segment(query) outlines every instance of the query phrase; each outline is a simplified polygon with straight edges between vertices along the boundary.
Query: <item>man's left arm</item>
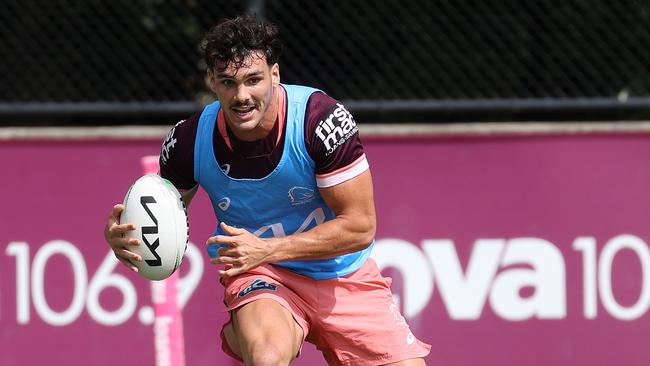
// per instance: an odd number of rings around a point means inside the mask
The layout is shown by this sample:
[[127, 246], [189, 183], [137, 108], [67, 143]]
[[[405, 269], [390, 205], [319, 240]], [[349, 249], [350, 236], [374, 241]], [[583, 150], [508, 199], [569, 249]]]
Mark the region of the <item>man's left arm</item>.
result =
[[216, 236], [209, 239], [207, 244], [227, 244], [218, 250], [219, 257], [211, 261], [216, 264], [227, 264], [227, 269], [220, 271], [221, 277], [229, 277], [238, 275], [265, 263], [298, 260], [313, 260], [330, 258], [364, 249], [371, 244], [375, 236], [376, 220], [373, 196], [372, 178], [369, 169], [353, 178], [333, 186], [320, 188], [320, 192], [326, 203], [335, 214], [335, 218], [304, 232], [280, 238], [259, 238], [246, 230], [229, 226], [222, 222], [222, 227], [227, 235]]
[[372, 179], [354, 119], [341, 103], [322, 93], [313, 93], [310, 98], [307, 109], [304, 135], [306, 149], [315, 164], [315, 176], [319, 191], [326, 204], [335, 213], [335, 218], [318, 225], [310, 230], [280, 238], [261, 239], [242, 229], [235, 228], [222, 223], [222, 228], [227, 235], [213, 237], [208, 240], [208, 244], [227, 244], [218, 250], [219, 257], [212, 262], [226, 265], [227, 270], [221, 272], [224, 277], [232, 276], [245, 272], [262, 264], [298, 260], [313, 260], [331, 258], [364, 249], [372, 243], [375, 235], [376, 221], [373, 194]]

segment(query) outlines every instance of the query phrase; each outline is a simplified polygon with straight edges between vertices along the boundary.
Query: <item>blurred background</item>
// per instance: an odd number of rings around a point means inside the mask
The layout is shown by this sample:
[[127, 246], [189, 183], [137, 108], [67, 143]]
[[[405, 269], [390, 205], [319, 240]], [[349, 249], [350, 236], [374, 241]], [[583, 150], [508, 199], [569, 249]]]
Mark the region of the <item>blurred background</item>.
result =
[[220, 19], [247, 12], [255, 13], [279, 25], [287, 48], [281, 59], [283, 82], [317, 86], [345, 103], [361, 123], [518, 121], [549, 120], [645, 120], [650, 112], [650, 49], [649, 4], [647, 0], [556, 0], [534, 1], [505, 0], [421, 1], [416, 0], [354, 1], [276, 1], [164, 0], [106, 1], [96, 0], [4, 1], [0, 15], [0, 46], [4, 53], [0, 65], [0, 122], [4, 125], [27, 125], [168, 124], [193, 113], [212, 98], [204, 83], [205, 68], [198, 47], [203, 32]]
[[[643, 366], [650, 364], [647, 341], [650, 337], [650, 194], [650, 0], [341, 0], [319, 1], [273, 0], [224, 1], [218, 0], [0, 0], [0, 162], [3, 166], [0, 190], [4, 195], [0, 224], [0, 366], [51, 365], [115, 365], [200, 366], [237, 364], [220, 350], [219, 329], [226, 318], [216, 269], [208, 263], [204, 245], [216, 224], [209, 199], [200, 191], [189, 209], [190, 243], [177, 280], [164, 285], [179, 292], [176, 302], [183, 318], [165, 318], [151, 298], [153, 284], [119, 265], [101, 234], [112, 205], [122, 201], [129, 186], [145, 172], [155, 171], [162, 140], [174, 123], [197, 112], [214, 98], [207, 89], [199, 45], [203, 33], [221, 19], [250, 12], [278, 24], [286, 46], [280, 61], [282, 82], [318, 87], [345, 104], [355, 117], [372, 170], [378, 224], [373, 255], [384, 275], [392, 277], [395, 300], [415, 335], [434, 347], [427, 359], [430, 365]], [[323, 358], [313, 346], [307, 345], [294, 365], [324, 365]]]

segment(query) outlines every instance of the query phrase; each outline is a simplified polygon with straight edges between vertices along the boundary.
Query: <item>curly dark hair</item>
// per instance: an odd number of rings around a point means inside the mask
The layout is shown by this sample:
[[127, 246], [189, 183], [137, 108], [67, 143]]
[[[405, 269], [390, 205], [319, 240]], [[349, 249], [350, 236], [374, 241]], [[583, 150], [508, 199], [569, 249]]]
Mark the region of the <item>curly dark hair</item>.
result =
[[[201, 46], [208, 68], [221, 72], [233, 63], [236, 68], [244, 66], [246, 57], [252, 53], [261, 52], [265, 57], [268, 65], [272, 65], [277, 62], [282, 51], [282, 44], [279, 38], [279, 32], [276, 26], [268, 22], [259, 19], [253, 15], [246, 15], [230, 19], [226, 19], [209, 29], [204, 36]], [[217, 67], [217, 62], [223, 62], [223, 67]]]

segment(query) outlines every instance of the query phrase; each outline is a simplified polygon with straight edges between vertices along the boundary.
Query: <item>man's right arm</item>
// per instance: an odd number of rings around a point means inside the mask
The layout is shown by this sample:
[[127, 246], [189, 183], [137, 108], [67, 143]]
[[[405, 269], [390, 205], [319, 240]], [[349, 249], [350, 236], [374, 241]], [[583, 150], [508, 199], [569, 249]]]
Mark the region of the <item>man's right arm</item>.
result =
[[187, 190], [181, 189], [180, 188], [179, 192], [184, 203], [187, 208], [198, 190], [198, 184], [193, 187], [193, 188]]
[[183, 197], [184, 202], [188, 205], [196, 192], [197, 184], [194, 179], [194, 149], [200, 114], [196, 114], [185, 120], [180, 121], [170, 130], [162, 144], [159, 158], [160, 176], [170, 181], [179, 191]]
[[[194, 156], [194, 144], [198, 123], [199, 113], [186, 120], [179, 122], [170, 130], [162, 144], [159, 163], [160, 167], [159, 175], [168, 180], [178, 189], [186, 206], [189, 205], [197, 190], [198, 186], [193, 178]], [[135, 272], [139, 271], [133, 263], [143, 260], [140, 256], [131, 251], [132, 246], [140, 245], [139, 240], [126, 238], [123, 234], [136, 229], [132, 223], [123, 223], [119, 221], [121, 212], [125, 209], [123, 204], [116, 204], [112, 209], [104, 229], [104, 237], [119, 261], [128, 268]]]

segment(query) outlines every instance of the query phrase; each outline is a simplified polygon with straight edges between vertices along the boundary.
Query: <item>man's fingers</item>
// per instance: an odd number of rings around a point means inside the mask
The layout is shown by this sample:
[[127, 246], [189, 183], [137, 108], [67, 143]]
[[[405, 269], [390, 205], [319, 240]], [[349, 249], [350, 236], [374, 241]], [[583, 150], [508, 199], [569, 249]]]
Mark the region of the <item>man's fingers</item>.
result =
[[125, 209], [123, 204], [117, 204], [113, 206], [112, 210], [107, 222], [106, 229], [107, 229], [114, 225], [115, 224], [119, 224], [120, 220], [120, 216], [121, 212]]
[[237, 258], [225, 256], [220, 256], [220, 257], [212, 259], [211, 258], [211, 262], [214, 264], [220, 264], [231, 265], [236, 266], [234, 265], [239, 265], [241, 266], [243, 264], [241, 260]]
[[136, 229], [135, 225], [133, 224], [115, 224], [110, 227], [109, 231], [114, 234], [124, 234], [130, 231], [132, 231]]
[[119, 218], [119, 216], [124, 209], [125, 208], [123, 204], [115, 204], [112, 209], [111, 216], [118, 218]]
[[219, 273], [222, 279], [225, 279], [236, 276], [245, 272], [246, 272], [246, 268], [245, 270], [244, 267], [233, 267], [227, 270], [220, 270]]
[[112, 249], [117, 250], [126, 248], [130, 246], [136, 246], [140, 245], [140, 241], [136, 239], [123, 237], [115, 237], [117, 238], [112, 238], [108, 245], [110, 245]]
[[207, 245], [220, 244], [232, 246], [236, 246], [240, 239], [236, 237], [247, 233], [249, 232], [244, 229], [237, 228], [229, 225], [224, 222], [220, 224], [226, 235], [217, 235], [209, 238], [206, 242]]
[[113, 207], [105, 228], [104, 234], [116, 257], [123, 265], [132, 271], [139, 272], [138, 267], [133, 263], [142, 261], [141, 256], [128, 250], [129, 246], [141, 245], [138, 239], [125, 237], [124, 234], [125, 234], [136, 229], [135, 225], [126, 223], [127, 224], [119, 224], [120, 215], [124, 209], [124, 204], [116, 204]]
[[106, 239], [109, 244], [114, 250], [125, 247], [130, 246], [136, 246], [140, 245], [140, 241], [135, 238], [125, 236], [124, 234], [132, 229], [128, 228], [127, 225], [118, 225], [114, 228], [111, 228], [106, 235]]
[[239, 228], [234, 227], [229, 225], [222, 221], [221, 224], [222, 229], [229, 235], [241, 235], [247, 232], [246, 230]]
[[116, 258], [125, 266], [134, 272], [138, 273], [139, 271], [138, 267], [136, 266], [131, 262], [126, 259], [118, 257]]
[[220, 244], [231, 245], [236, 243], [237, 239], [233, 237], [224, 235], [218, 235], [209, 238], [206, 243], [208, 245], [216, 244]]
[[231, 247], [222, 247], [217, 250], [217, 254], [220, 256], [228, 256], [233, 257], [237, 256], [237, 253], [235, 249]]
[[127, 223], [121, 224], [119, 222], [119, 218], [120, 214], [124, 209], [124, 205], [120, 204], [116, 204], [111, 211], [111, 215], [108, 220], [104, 230], [104, 234], [107, 241], [113, 246], [115, 245], [114, 240], [120, 237], [124, 234], [128, 232], [137, 229], [135, 225]]
[[142, 261], [142, 257], [141, 256], [126, 249], [122, 248], [123, 249], [117, 249], [114, 251], [116, 256], [120, 259], [124, 259], [138, 262]]

